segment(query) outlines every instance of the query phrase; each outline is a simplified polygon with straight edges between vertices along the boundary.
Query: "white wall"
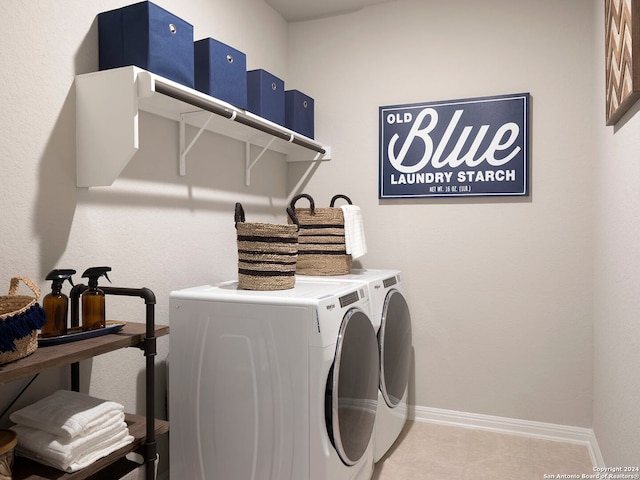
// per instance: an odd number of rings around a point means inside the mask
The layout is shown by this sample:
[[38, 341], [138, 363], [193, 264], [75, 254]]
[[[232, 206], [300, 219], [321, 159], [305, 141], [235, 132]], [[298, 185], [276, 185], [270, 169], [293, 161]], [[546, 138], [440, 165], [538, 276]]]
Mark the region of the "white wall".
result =
[[[169, 324], [168, 297], [172, 289], [228, 279], [236, 276], [235, 230], [233, 220], [234, 202], [243, 201], [249, 220], [281, 218], [286, 190], [286, 167], [280, 155], [270, 155], [254, 169], [251, 189], [244, 186], [244, 144], [213, 135], [204, 135], [189, 155], [186, 178], [178, 176], [178, 125], [173, 122], [142, 113], [140, 136], [141, 149], [112, 187], [81, 189], [75, 187], [75, 111], [74, 76], [98, 69], [97, 13], [132, 3], [119, 0], [84, 1], [70, 0], [64, 2], [8, 0], [0, 2], [0, 14], [7, 25], [0, 32], [0, 67], [3, 75], [0, 91], [0, 203], [3, 213], [0, 228], [0, 289], [7, 289], [11, 275], [27, 275], [39, 283], [45, 294], [49, 288], [43, 277], [53, 268], [75, 268], [79, 273], [74, 280], [81, 282], [80, 274], [89, 266], [105, 264], [114, 268], [110, 276], [115, 286], [151, 288], [157, 296], [156, 321]], [[264, 68], [286, 77], [286, 22], [261, 0], [189, 0], [160, 0], [156, 3], [194, 24], [196, 40], [210, 35], [246, 51], [249, 68]], [[124, 403], [128, 411], [144, 413], [143, 377], [144, 357], [139, 349], [128, 349], [84, 362], [82, 391]], [[144, 303], [139, 299], [107, 298], [107, 317], [129, 321], [144, 321]], [[15, 408], [67, 384], [67, 369], [42, 374]], [[164, 369], [161, 365], [168, 352], [168, 336], [159, 340], [158, 373], [158, 414], [164, 413]], [[26, 382], [21, 381], [1, 386], [0, 405], [3, 409]]]
[[[339, 17], [289, 25], [289, 87], [301, 89], [316, 99], [317, 138], [332, 145], [334, 161], [321, 165], [306, 189], [323, 205], [336, 193], [347, 193], [363, 210], [370, 253], [361, 262], [368, 268], [398, 268], [403, 270], [413, 319], [415, 355], [415, 401], [417, 405], [585, 427], [591, 427], [592, 389], [593, 168], [595, 160], [591, 130], [596, 72], [592, 55], [593, 15], [591, 5], [579, 0], [558, 1], [492, 0], [479, 3], [475, 1], [398, 0]], [[377, 200], [378, 106], [522, 92], [531, 92], [531, 196], [527, 198], [393, 200]]]
[[[640, 280], [640, 162], [638, 151], [640, 144], [640, 105], [636, 104], [614, 127], [604, 127], [604, 73], [599, 76], [596, 119], [598, 118], [596, 133], [598, 157], [595, 167], [596, 183], [594, 289], [594, 399], [593, 428], [607, 465], [614, 466], [637, 465], [640, 458], [640, 443], [637, 438], [640, 427], [640, 347], [640, 324], [637, 319], [640, 306], [638, 287]], [[596, 14], [594, 60], [598, 72], [604, 72], [604, 10], [599, 1], [594, 0]]]

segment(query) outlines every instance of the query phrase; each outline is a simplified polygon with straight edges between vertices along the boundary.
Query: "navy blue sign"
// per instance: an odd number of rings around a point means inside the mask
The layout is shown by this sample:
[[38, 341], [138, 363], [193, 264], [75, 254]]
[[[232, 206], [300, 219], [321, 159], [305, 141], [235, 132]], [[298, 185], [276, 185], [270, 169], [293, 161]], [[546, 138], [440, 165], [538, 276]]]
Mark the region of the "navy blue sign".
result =
[[410, 197], [528, 195], [529, 133], [529, 93], [404, 105], [384, 106], [379, 108], [380, 161], [379, 170], [379, 198], [403, 198]]

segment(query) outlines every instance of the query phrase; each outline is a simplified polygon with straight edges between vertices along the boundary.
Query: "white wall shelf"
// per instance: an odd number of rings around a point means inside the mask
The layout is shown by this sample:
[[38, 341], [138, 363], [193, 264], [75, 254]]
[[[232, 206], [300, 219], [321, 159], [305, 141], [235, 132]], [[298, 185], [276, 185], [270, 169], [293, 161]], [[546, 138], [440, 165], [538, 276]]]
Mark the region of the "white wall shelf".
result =
[[[77, 187], [108, 186], [112, 184], [136, 153], [139, 147], [139, 111], [144, 111], [177, 121], [180, 125], [180, 143], [177, 155], [180, 175], [186, 175], [186, 159], [190, 149], [204, 131], [210, 131], [245, 142], [246, 185], [250, 185], [250, 172], [266, 150], [284, 153], [288, 162], [303, 161], [330, 161], [331, 150], [328, 146], [217, 99], [139, 68], [131, 66], [80, 75], [75, 78], [76, 106]], [[186, 128], [189, 124], [199, 129], [193, 139], [187, 143]], [[251, 145], [261, 147], [260, 152], [252, 159]]]

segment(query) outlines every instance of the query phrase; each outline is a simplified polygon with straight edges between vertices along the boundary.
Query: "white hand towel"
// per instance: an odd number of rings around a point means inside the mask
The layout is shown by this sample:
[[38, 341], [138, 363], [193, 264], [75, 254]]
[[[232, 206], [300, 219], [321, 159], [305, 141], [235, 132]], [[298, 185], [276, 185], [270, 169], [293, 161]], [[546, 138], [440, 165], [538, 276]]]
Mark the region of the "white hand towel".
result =
[[81, 468], [127, 444], [131, 443], [134, 439], [129, 434], [123, 415], [122, 419], [115, 419], [108, 422], [103, 429], [86, 436], [80, 436], [73, 439], [64, 439], [43, 431], [20, 425], [11, 427], [18, 435], [17, 453], [42, 463], [67, 471], [74, 471]]
[[360, 206], [350, 205], [345, 205], [340, 207], [343, 213], [345, 224], [345, 244], [347, 254], [351, 254], [353, 259], [357, 259], [367, 253], [367, 248]]
[[60, 390], [28, 406], [14, 412], [10, 415], [10, 419], [17, 424], [39, 429], [64, 438], [73, 438], [83, 433], [88, 428], [88, 432], [99, 426], [100, 422], [117, 413], [124, 411], [124, 406], [115, 402], [102, 400], [81, 393], [64, 390]]

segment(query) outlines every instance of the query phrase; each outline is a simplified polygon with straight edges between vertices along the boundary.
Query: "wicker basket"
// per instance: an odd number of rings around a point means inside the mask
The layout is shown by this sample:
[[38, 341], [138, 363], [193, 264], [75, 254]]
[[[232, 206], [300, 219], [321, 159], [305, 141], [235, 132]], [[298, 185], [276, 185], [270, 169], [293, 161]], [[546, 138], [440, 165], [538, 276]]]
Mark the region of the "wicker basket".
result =
[[245, 214], [241, 203], [236, 203], [235, 210], [235, 218], [237, 234], [239, 288], [250, 290], [281, 290], [293, 288], [295, 284], [296, 265], [298, 249], [298, 228], [293, 210], [287, 209], [292, 224], [245, 223]]
[[[296, 273], [302, 275], [344, 275], [350, 273], [352, 265], [352, 256], [346, 253], [345, 241], [344, 218], [341, 208], [334, 207], [336, 200], [341, 198], [352, 204], [351, 200], [346, 195], [336, 195], [331, 199], [330, 207], [316, 208], [313, 198], [307, 194], [300, 194], [293, 198], [290, 206], [294, 211], [300, 226], [298, 259]], [[295, 208], [296, 202], [303, 198], [309, 200], [310, 208]]]
[[[37, 302], [40, 295], [40, 288], [26, 277], [13, 277], [11, 281], [8, 295], [0, 297], [0, 365], [22, 358], [34, 352], [37, 348], [37, 332], [46, 322], [45, 312]], [[31, 290], [35, 296], [18, 295], [19, 281], [24, 282]]]
[[12, 480], [12, 473], [11, 471], [14, 459], [14, 449], [17, 443], [17, 434], [11, 430], [0, 430], [0, 480]]

